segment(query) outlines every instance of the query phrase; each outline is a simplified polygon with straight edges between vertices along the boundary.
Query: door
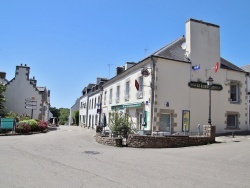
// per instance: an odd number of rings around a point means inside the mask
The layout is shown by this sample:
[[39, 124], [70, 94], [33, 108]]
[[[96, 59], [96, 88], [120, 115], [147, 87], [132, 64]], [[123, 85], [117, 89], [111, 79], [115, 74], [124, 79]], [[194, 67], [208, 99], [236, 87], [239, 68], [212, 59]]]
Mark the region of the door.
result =
[[160, 119], [160, 131], [163, 132], [171, 132], [171, 114], [161, 114]]

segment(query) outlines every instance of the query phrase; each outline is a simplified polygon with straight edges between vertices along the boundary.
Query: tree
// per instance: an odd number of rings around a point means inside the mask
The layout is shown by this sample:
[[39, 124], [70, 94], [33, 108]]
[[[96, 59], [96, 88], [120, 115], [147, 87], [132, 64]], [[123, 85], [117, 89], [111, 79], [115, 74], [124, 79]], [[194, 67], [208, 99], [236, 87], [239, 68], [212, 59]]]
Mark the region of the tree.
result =
[[53, 115], [53, 117], [55, 117], [59, 118], [60, 112], [60, 110], [55, 107], [51, 107], [50, 110], [50, 111]]
[[123, 114], [119, 113], [115, 111], [111, 113], [109, 127], [112, 132], [115, 132], [119, 134], [122, 134], [123, 137], [127, 138], [128, 134], [132, 132], [135, 128], [133, 127], [133, 123], [132, 119], [130, 115], [125, 113], [126, 114]]
[[77, 110], [73, 112], [72, 117], [74, 122], [72, 122], [78, 126], [79, 124], [79, 110]]
[[60, 113], [59, 118], [59, 124], [62, 124], [63, 125], [68, 122], [69, 114], [70, 114], [70, 110], [67, 108], [60, 108], [59, 111], [59, 115]]
[[5, 92], [6, 88], [3, 84], [0, 84], [0, 116], [4, 115], [4, 111], [5, 107], [3, 103], [6, 102], [5, 95], [4, 97], [3, 92]]

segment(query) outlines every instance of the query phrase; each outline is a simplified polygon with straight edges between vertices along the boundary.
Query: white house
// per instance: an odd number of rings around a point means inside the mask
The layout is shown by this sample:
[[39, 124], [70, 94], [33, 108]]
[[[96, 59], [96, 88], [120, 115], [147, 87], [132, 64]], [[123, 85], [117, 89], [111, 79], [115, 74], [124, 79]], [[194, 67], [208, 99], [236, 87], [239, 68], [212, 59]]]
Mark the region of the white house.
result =
[[[243, 70], [221, 57], [220, 56], [220, 27], [217, 25], [193, 19], [189, 19], [186, 23], [186, 36], [182, 36], [176, 40], [160, 49], [136, 64], [127, 63], [124, 67], [117, 68], [117, 75], [103, 85], [103, 111], [108, 119], [111, 112], [114, 110], [129, 114], [132, 118], [134, 125], [137, 129], [166, 134], [187, 132], [192, 133], [197, 133], [199, 125], [205, 125], [209, 123], [209, 109], [211, 109], [210, 118], [212, 125], [216, 125], [216, 133], [231, 131], [247, 130], [249, 126], [248, 115], [247, 73]], [[213, 80], [213, 84], [211, 88], [211, 98], [209, 96], [209, 88], [206, 81], [211, 77]], [[211, 101], [211, 108], [209, 108], [209, 98]]]
[[20, 64], [22, 65], [16, 67], [15, 77], [6, 84], [6, 90], [4, 93], [6, 100], [4, 104], [6, 108], [5, 111], [8, 112], [12, 111], [18, 114], [19, 116], [25, 114], [29, 115], [33, 118], [47, 121], [49, 118], [50, 96], [50, 91], [45, 88], [47, 87], [37, 87], [37, 81], [34, 77], [30, 79], [29, 77], [30, 73], [30, 66]]
[[105, 78], [99, 78], [98, 76], [96, 83], [97, 84], [90, 84], [86, 87], [83, 89], [81, 98], [80, 99], [79, 119], [80, 125], [86, 127], [96, 128], [97, 124], [98, 126], [100, 122], [100, 118], [101, 100], [100, 102], [102, 91], [102, 85], [108, 80]]
[[80, 100], [80, 98], [77, 98], [74, 104], [70, 109], [69, 120], [69, 125], [72, 125], [73, 123], [73, 117], [72, 116], [75, 111], [79, 110]]

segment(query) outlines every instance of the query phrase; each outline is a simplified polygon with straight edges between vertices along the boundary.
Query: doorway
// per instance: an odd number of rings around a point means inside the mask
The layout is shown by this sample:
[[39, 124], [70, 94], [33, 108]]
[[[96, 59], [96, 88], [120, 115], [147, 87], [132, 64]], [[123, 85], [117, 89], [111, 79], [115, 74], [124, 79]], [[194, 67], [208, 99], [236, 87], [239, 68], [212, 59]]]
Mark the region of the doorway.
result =
[[161, 114], [160, 119], [160, 131], [163, 132], [171, 132], [171, 114]]

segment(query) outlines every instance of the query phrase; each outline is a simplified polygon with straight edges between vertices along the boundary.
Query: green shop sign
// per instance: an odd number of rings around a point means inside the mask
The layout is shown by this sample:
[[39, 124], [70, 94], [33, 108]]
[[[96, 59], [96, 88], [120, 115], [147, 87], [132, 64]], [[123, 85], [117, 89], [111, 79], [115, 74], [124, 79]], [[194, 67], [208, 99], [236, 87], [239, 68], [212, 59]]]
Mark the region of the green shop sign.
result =
[[142, 103], [129, 103], [131, 104], [127, 104], [114, 106], [111, 107], [111, 110], [122, 110], [126, 108], [130, 108], [141, 107], [142, 105]]
[[[193, 88], [202, 89], [209, 89], [209, 85], [208, 87], [207, 83], [198, 82], [194, 82], [192, 81], [188, 83], [189, 87]], [[221, 91], [223, 88], [223, 86], [218, 84], [213, 84], [211, 88], [211, 90]]]

